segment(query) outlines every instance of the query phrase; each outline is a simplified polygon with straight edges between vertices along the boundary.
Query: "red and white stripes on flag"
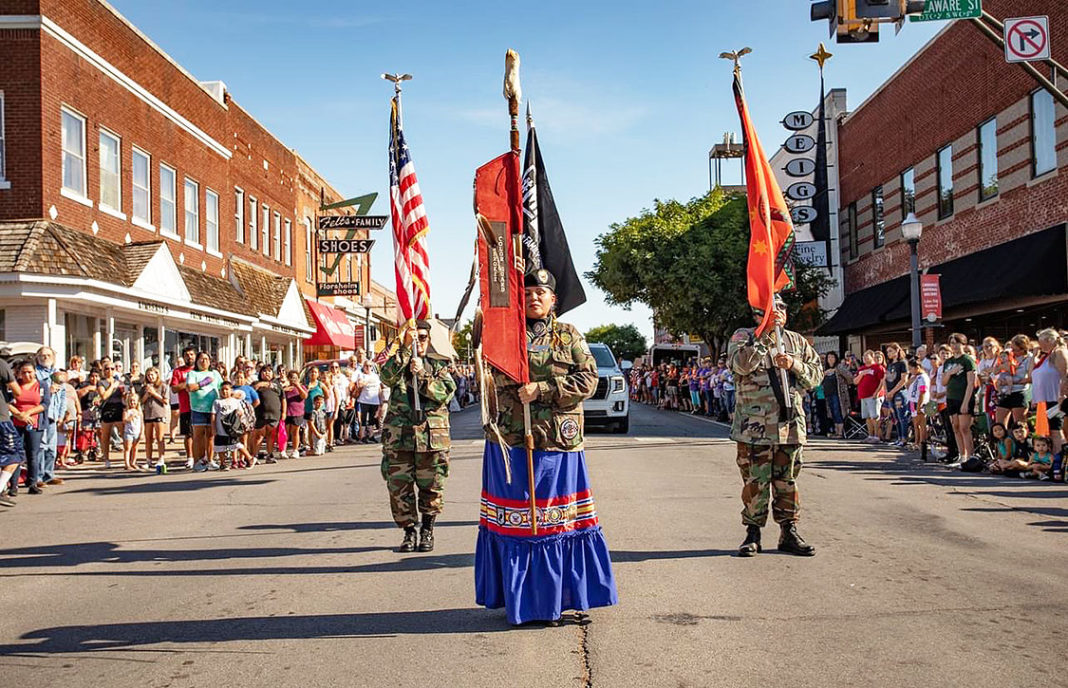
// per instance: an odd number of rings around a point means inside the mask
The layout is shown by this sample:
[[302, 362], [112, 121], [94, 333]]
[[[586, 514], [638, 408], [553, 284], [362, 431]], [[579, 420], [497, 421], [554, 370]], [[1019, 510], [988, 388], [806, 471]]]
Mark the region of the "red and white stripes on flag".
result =
[[426, 242], [429, 225], [410, 153], [403, 134], [397, 97], [392, 100], [389, 154], [391, 215], [394, 239], [396, 284], [398, 300], [397, 324], [402, 324], [411, 320], [428, 318], [431, 313], [429, 279], [429, 264]]

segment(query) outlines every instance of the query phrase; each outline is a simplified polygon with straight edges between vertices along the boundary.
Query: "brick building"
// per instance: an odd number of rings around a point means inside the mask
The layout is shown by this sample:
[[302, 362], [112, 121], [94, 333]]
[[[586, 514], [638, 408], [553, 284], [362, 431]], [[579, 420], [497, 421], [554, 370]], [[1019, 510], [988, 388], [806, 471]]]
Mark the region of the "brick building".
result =
[[[318, 173], [235, 102], [222, 81], [199, 82], [102, 0], [6, 0], [0, 10], [0, 173], [0, 339], [43, 341], [56, 348], [61, 361], [76, 353], [92, 358], [107, 354], [128, 361], [167, 363], [183, 345], [193, 344], [228, 360], [241, 353], [292, 366], [301, 362], [306, 338], [320, 337], [320, 346], [309, 354], [335, 354], [363, 343], [354, 327], [350, 337], [321, 336], [323, 317], [366, 323], [364, 303], [337, 298], [312, 313], [316, 278], [311, 239], [321, 194], [328, 203], [343, 199]], [[331, 277], [370, 285], [370, 261], [347, 257]], [[387, 312], [376, 309], [374, 321], [388, 321]]]
[[[950, 23], [868, 99], [842, 121], [838, 129], [840, 250], [844, 273], [845, 301], [819, 333], [849, 337], [853, 347], [910, 339], [909, 250], [901, 235], [902, 218], [912, 209], [925, 227], [919, 245], [920, 269], [941, 275], [944, 331], [928, 331], [928, 339], [942, 339], [947, 331], [962, 331], [973, 337], [992, 335], [1001, 338], [1051, 325], [1068, 326], [1068, 263], [1065, 231], [1068, 209], [1068, 111], [1019, 66], [1006, 63], [1003, 52], [967, 20]], [[998, 18], [1049, 14], [1054, 59], [1068, 63], [1068, 34], [1068, 16], [1059, 0], [986, 0], [983, 8]], [[1048, 75], [1049, 66], [1037, 65]]]

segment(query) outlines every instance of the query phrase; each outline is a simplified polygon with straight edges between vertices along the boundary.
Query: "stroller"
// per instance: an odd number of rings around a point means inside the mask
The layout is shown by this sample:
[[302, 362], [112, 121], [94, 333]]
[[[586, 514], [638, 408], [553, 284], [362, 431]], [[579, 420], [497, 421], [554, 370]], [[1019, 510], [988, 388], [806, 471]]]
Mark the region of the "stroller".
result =
[[99, 447], [99, 438], [100, 420], [99, 409], [94, 406], [86, 410], [83, 414], [82, 421], [75, 434], [74, 459], [78, 464], [88, 461], [98, 461], [100, 456]]
[[844, 420], [844, 438], [854, 440], [864, 439], [868, 434], [868, 430], [866, 424], [855, 411], [849, 413]]

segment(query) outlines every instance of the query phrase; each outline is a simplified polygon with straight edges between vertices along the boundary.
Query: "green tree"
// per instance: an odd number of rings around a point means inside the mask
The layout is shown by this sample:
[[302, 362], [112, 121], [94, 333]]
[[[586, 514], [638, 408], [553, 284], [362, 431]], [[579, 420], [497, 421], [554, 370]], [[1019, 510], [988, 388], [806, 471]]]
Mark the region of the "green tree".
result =
[[[658, 324], [674, 334], [698, 334], [714, 351], [721, 351], [733, 330], [754, 324], [746, 295], [746, 268], [749, 232], [746, 196], [717, 189], [687, 202], [655, 200], [653, 209], [619, 223], [595, 240], [598, 247], [594, 268], [585, 276], [606, 294], [610, 303], [627, 307], [640, 301], [654, 310]], [[796, 264], [796, 290], [784, 294], [793, 330], [810, 331], [823, 322], [825, 315], [815, 303], [834, 283], [824, 270]]]
[[597, 342], [606, 344], [618, 359], [632, 360], [646, 353], [648, 347], [645, 339], [635, 325], [631, 324], [623, 326], [611, 324], [594, 327], [584, 334], [588, 342]]

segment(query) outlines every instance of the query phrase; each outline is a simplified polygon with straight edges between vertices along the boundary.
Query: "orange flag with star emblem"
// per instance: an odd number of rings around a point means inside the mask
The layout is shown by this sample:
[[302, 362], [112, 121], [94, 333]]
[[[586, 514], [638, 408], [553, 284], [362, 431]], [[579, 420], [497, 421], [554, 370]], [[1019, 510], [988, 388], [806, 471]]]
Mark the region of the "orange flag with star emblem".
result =
[[794, 289], [793, 270], [794, 229], [788, 207], [753, 126], [743, 92], [740, 69], [736, 67], [733, 86], [736, 104], [740, 115], [745, 151], [745, 164], [750, 230], [750, 240], [747, 265], [747, 298], [754, 311], [762, 314], [762, 320], [756, 331], [757, 336], [762, 335], [773, 323], [772, 317], [774, 297], [777, 292]]

